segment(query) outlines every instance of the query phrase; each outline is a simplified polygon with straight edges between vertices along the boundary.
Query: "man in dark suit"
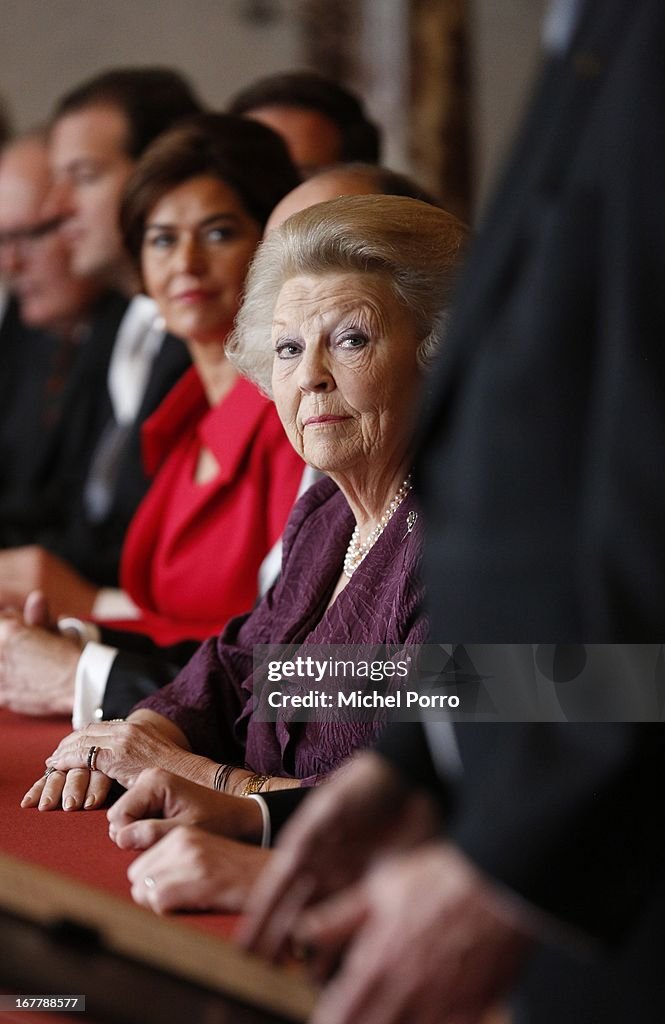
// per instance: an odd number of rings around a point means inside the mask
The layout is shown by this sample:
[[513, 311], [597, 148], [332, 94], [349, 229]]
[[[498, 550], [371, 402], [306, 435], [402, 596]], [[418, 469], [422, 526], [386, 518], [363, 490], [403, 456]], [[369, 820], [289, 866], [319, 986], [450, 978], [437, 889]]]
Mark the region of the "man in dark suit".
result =
[[368, 117], [359, 98], [335, 81], [311, 71], [296, 71], [270, 75], [250, 84], [232, 97], [228, 107], [228, 112], [258, 120], [282, 136], [302, 177], [306, 179], [329, 167], [342, 163], [358, 162], [376, 164], [380, 159], [381, 139], [380, 130]]
[[[35, 540], [47, 545], [47, 534], [56, 538], [67, 526], [67, 512], [77, 488], [77, 476], [86, 471], [95, 434], [95, 419], [105, 387], [105, 372], [118, 328], [126, 311], [128, 301], [118, 293], [105, 292], [87, 309], [78, 309], [80, 316], [72, 337], [31, 329], [23, 321], [16, 300], [10, 300], [0, 331], [3, 360], [3, 374], [0, 390], [2, 413], [0, 432], [2, 452], [2, 482], [0, 490], [0, 545], [9, 548]], [[66, 432], [68, 442], [65, 448], [61, 439]]]
[[[20, 605], [35, 587], [44, 590], [53, 613], [91, 614], [99, 587], [116, 587], [121, 545], [128, 524], [148, 485], [141, 461], [140, 427], [190, 363], [182, 343], [164, 334], [151, 301], [137, 294], [140, 283], [118, 232], [118, 212], [124, 186], [140, 154], [156, 136], [182, 118], [202, 109], [189, 84], [178, 73], [162, 68], [129, 68], [106, 72], [78, 86], [58, 102], [50, 133], [50, 155], [55, 184], [45, 212], [62, 220], [74, 271], [114, 292], [93, 321], [81, 360], [70, 386], [71, 401], [41, 467], [39, 483], [15, 496], [5, 518], [5, 544], [30, 545], [0, 554], [0, 604]], [[120, 618], [126, 609], [113, 608]]]
[[0, 350], [2, 357], [2, 374], [0, 378], [0, 501], [33, 484], [49, 444], [64, 413], [69, 375], [81, 356], [87, 323], [100, 290], [96, 282], [75, 276], [70, 268], [66, 244], [59, 231], [59, 218], [45, 216], [43, 208], [50, 186], [46, 139], [37, 132], [15, 139], [0, 154], [0, 274], [7, 287], [6, 302], [0, 316]]
[[[664, 446], [665, 210], [661, 182], [665, 142], [665, 9], [659, 0], [589, 0], [553, 4], [546, 28], [550, 57], [506, 174], [469, 262], [424, 438], [418, 473], [429, 535], [426, 559], [434, 641], [475, 643], [559, 640], [563, 643], [659, 641], [665, 625], [665, 503], [660, 454]], [[316, 1022], [473, 1021], [516, 979], [515, 1020], [536, 1024], [663, 1021], [665, 1014], [665, 820], [659, 801], [665, 754], [660, 724], [458, 725], [454, 731], [404, 724], [387, 732], [382, 748], [307, 802], [284, 834], [283, 848], [255, 901], [251, 943], [272, 953], [306, 897], [357, 884], [301, 919], [299, 937], [322, 945], [329, 962], [343, 945], [348, 951], [315, 1016]], [[418, 848], [363, 874], [372, 857], [410, 841]], [[415, 802], [419, 792], [440, 815], [438, 827]]]

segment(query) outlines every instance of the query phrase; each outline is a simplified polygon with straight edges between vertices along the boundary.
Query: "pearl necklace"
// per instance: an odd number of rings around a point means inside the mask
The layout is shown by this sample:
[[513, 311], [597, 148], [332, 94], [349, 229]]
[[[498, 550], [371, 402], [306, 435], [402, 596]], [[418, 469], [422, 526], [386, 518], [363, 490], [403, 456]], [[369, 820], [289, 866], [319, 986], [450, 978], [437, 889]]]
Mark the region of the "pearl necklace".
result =
[[358, 525], [355, 526], [344, 558], [343, 571], [346, 576], [350, 578], [384, 531], [388, 523], [412, 487], [410, 474], [402, 484], [376, 526], [371, 532], [363, 543], [360, 543], [360, 535]]

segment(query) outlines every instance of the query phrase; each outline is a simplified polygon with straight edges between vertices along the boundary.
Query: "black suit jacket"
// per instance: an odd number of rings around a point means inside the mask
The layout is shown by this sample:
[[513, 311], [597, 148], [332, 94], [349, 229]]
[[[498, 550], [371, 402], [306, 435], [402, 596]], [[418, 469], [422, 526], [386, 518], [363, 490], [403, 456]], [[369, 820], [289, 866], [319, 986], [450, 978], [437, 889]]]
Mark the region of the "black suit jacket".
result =
[[[665, 208], [663, 178], [665, 159], [665, 7], [660, 0], [591, 0], [585, 8], [574, 45], [567, 55], [549, 61], [495, 201], [470, 258], [435, 389], [435, 402], [424, 433], [418, 478], [429, 532], [425, 560], [433, 640], [447, 643], [660, 642], [665, 632], [665, 344]], [[665, 762], [661, 726], [469, 725], [456, 728], [465, 771], [458, 785], [439, 779], [453, 837], [481, 867], [557, 919], [615, 948], [587, 964], [555, 944], [534, 959], [519, 991], [520, 1022], [653, 1022], [665, 1020], [665, 984], [661, 965], [665, 948], [665, 819], [660, 800]], [[404, 725], [401, 741], [386, 737], [404, 770], [423, 778], [418, 727]]]
[[[117, 332], [128, 305], [127, 299], [115, 293], [107, 293], [96, 305], [67, 377], [60, 418], [48, 436], [41, 434], [37, 444], [33, 435], [40, 420], [39, 402], [43, 399], [32, 387], [31, 401], [24, 404], [22, 429], [10, 438], [15, 450], [26, 463], [21, 478], [3, 490], [0, 517], [2, 544], [6, 546], [44, 541], [51, 532], [56, 537], [66, 529], [98, 438], [111, 412], [106, 386], [109, 363]], [[26, 360], [27, 348], [18, 360], [14, 358], [11, 368], [11, 389], [26, 390], [25, 378], [32, 378], [42, 386], [47, 372], [47, 358], [34, 355], [32, 360]], [[6, 387], [9, 379], [3, 376]]]
[[48, 378], [51, 362], [61, 343], [55, 336], [26, 326], [21, 322], [16, 300], [10, 299], [0, 325], [0, 359], [2, 368], [0, 374], [0, 517], [3, 503], [18, 491], [31, 486], [40, 473], [43, 461], [59, 422], [57, 415], [47, 421], [43, 414], [48, 385]]
[[135, 705], [161, 687], [171, 682], [200, 646], [198, 641], [184, 641], [168, 647], [159, 647], [147, 635], [114, 630], [102, 626], [101, 639], [103, 643], [119, 649], [113, 662], [106, 685], [102, 705], [104, 720], [126, 717]]
[[[186, 347], [180, 339], [167, 334], [154, 360], [140, 407], [122, 451], [113, 497], [108, 511], [100, 521], [92, 521], [87, 512], [84, 500], [84, 490], [90, 464], [96, 449], [96, 444], [88, 449], [88, 458], [81, 463], [85, 466], [85, 473], [77, 475], [77, 480], [72, 492], [74, 499], [69, 509], [66, 524], [56, 532], [48, 532], [43, 540], [46, 546], [76, 566], [86, 577], [103, 586], [117, 586], [120, 557], [125, 533], [139, 503], [148, 489], [150, 482], [144, 471], [141, 447], [141, 427], [191, 363]], [[95, 439], [97, 443], [112, 414], [110, 400], [105, 384], [98, 406], [102, 413], [96, 420]]]
[[93, 521], [87, 511], [84, 493], [90, 467], [105, 429], [112, 420], [112, 407], [107, 385], [109, 365], [119, 328], [128, 305], [126, 298], [111, 292], [96, 306], [88, 334], [70, 374], [60, 423], [46, 446], [39, 451], [38, 462], [28, 481], [14, 490], [0, 505], [0, 543], [6, 546], [36, 542], [64, 558], [86, 577], [101, 586], [117, 586], [119, 561], [126, 528], [150, 483], [143, 470], [141, 451], [141, 426], [191, 363], [183, 342], [167, 334], [152, 366], [140, 408], [122, 450], [113, 497], [106, 513], [100, 521]]
[[[665, 605], [665, 558], [661, 510], [665, 495], [660, 455], [665, 449], [665, 289], [665, 205], [662, 199], [661, 168], [665, 153], [663, 42], [663, 6], [656, 0], [593, 0], [570, 55], [549, 62], [502, 184], [469, 260], [450, 335], [445, 340], [432, 411], [425, 428], [420, 480], [431, 527], [429, 589], [439, 631], [434, 640], [472, 643], [496, 640], [630, 642], [659, 640]], [[482, 566], [482, 590], [469, 584], [469, 573], [475, 581]]]

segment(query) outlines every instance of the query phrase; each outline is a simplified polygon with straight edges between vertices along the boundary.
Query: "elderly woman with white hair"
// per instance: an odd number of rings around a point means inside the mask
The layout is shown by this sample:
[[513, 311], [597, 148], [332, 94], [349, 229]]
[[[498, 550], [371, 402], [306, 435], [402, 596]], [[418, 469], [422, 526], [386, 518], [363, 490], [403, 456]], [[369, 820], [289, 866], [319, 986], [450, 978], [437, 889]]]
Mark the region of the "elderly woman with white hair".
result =
[[253, 706], [253, 652], [257, 645], [287, 644], [295, 651], [307, 644], [409, 645], [427, 640], [419, 571], [421, 528], [410, 482], [414, 416], [426, 368], [439, 341], [466, 233], [462, 224], [441, 209], [405, 197], [355, 196], [320, 204], [290, 218], [263, 241], [248, 277], [245, 299], [228, 352], [236, 366], [271, 395], [291, 443], [309, 464], [326, 475], [299, 500], [286, 527], [281, 577], [253, 611], [232, 621], [220, 636], [206, 641], [173, 683], [141, 703], [123, 723], [97, 723], [67, 737], [47, 761], [49, 777], [40, 779], [24, 798], [24, 806], [58, 807], [65, 792], [68, 808], [100, 806], [113, 779], [127, 787], [145, 767], [158, 767], [225, 793], [224, 832], [239, 838], [260, 838], [262, 821], [258, 803], [232, 798], [285, 787], [316, 784], [359, 747], [373, 743], [382, 724], [377, 720], [359, 722], [260, 720]]

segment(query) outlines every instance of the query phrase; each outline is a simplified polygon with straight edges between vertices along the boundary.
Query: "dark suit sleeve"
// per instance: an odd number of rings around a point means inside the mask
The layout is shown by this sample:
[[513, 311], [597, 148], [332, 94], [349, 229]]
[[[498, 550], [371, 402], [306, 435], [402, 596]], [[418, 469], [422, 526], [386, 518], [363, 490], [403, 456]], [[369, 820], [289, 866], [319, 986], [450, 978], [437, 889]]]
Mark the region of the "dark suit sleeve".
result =
[[[437, 777], [424, 733], [420, 723], [395, 723], [380, 736], [376, 750], [379, 754], [387, 759], [409, 784], [427, 790], [443, 808], [444, 813], [452, 807], [453, 786]], [[290, 815], [296, 810], [307, 796], [315, 790], [311, 786], [295, 789], [279, 790], [261, 794], [268, 806], [271, 818], [271, 833], [273, 842]]]
[[659, 724], [493, 724], [457, 726], [456, 733], [464, 766], [459, 811], [453, 818], [449, 836], [481, 869], [546, 912], [605, 943], [618, 941], [627, 933], [662, 880], [665, 863], [665, 818], [660, 807], [665, 737]]
[[280, 790], [260, 794], [267, 806], [270, 814], [271, 828], [271, 845], [273, 845], [281, 830], [293, 813], [300, 807], [302, 803], [313, 790], [311, 787], [303, 787]]
[[455, 789], [453, 780], [440, 777], [435, 769], [425, 734], [420, 722], [399, 722], [393, 724], [381, 734], [376, 747], [376, 752], [387, 759], [408, 784], [427, 791], [439, 805], [445, 817], [450, 813], [454, 804]]
[[119, 648], [108, 678], [102, 705], [103, 716], [106, 720], [125, 717], [136, 704], [173, 680], [199, 647], [197, 641], [188, 641], [166, 648], [160, 648], [145, 635], [102, 629], [102, 639], [104, 643]]
[[398, 723], [387, 729], [376, 748], [410, 784], [428, 790], [442, 807], [447, 827], [446, 834], [481, 870], [544, 912], [610, 946], [629, 932], [663, 878], [665, 867], [665, 816], [658, 812], [665, 750], [665, 735], [660, 724], [546, 724], [457, 724], [455, 731], [464, 769], [460, 779], [441, 778], [433, 764], [424, 731], [419, 723]]

